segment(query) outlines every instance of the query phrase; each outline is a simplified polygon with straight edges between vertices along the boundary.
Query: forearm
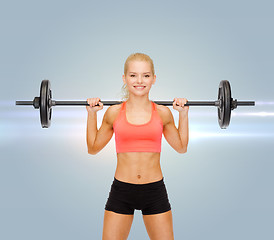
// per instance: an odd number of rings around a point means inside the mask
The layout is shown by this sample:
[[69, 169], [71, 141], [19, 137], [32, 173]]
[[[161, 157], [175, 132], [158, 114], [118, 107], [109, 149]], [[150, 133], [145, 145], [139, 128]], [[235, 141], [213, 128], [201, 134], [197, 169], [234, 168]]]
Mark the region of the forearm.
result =
[[87, 122], [87, 147], [89, 152], [92, 148], [94, 144], [96, 136], [98, 131], [97, 126], [97, 113], [95, 112], [90, 112], [88, 113]]
[[188, 113], [179, 112], [179, 120], [178, 129], [182, 145], [184, 150], [186, 151], [187, 149], [189, 138], [189, 134], [188, 117]]

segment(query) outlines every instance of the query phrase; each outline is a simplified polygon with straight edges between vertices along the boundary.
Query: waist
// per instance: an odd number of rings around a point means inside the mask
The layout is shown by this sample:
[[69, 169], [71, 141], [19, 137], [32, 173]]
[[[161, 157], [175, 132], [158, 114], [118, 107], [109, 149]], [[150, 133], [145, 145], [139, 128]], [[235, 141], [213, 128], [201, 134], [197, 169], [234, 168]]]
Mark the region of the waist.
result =
[[148, 188], [153, 186], [154, 187], [160, 186], [164, 184], [164, 178], [163, 176], [160, 180], [147, 183], [143, 183], [139, 184], [134, 183], [126, 182], [119, 180], [115, 177], [114, 178], [113, 184], [114, 183], [119, 186], [124, 187], [134, 187], [138, 188], [139, 187], [143, 189], [147, 187]]
[[135, 167], [137, 167], [139, 169], [145, 168], [146, 169], [150, 168], [157, 167], [160, 165], [160, 159], [161, 153], [159, 152], [124, 152], [120, 153], [117, 153], [117, 166], [122, 166], [128, 168], [126, 169], [131, 169]]

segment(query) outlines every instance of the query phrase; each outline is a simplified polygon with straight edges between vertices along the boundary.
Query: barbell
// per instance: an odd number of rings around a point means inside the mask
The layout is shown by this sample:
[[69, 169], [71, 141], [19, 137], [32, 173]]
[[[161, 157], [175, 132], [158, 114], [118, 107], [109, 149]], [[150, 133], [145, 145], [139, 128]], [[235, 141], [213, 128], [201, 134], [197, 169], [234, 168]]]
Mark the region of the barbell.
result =
[[[237, 99], [233, 99], [231, 95], [231, 89], [230, 84], [228, 80], [222, 80], [219, 85], [218, 92], [218, 100], [214, 101], [187, 101], [186, 106], [213, 106], [217, 107], [218, 111], [218, 119], [219, 125], [221, 129], [225, 129], [229, 126], [231, 115], [231, 111], [237, 108], [237, 106], [255, 106], [255, 101], [237, 101]], [[32, 105], [36, 109], [40, 109], [40, 119], [42, 128], [49, 128], [51, 124], [52, 110], [52, 106], [87, 106], [89, 105], [87, 101], [58, 101], [52, 99], [52, 94], [51, 85], [49, 80], [42, 80], [40, 87], [40, 97], [35, 97], [33, 101], [16, 101], [16, 105]], [[173, 101], [152, 101], [155, 103], [160, 105], [171, 106], [173, 105]], [[105, 105], [109, 106], [117, 104], [120, 104], [124, 101], [100, 101]]]

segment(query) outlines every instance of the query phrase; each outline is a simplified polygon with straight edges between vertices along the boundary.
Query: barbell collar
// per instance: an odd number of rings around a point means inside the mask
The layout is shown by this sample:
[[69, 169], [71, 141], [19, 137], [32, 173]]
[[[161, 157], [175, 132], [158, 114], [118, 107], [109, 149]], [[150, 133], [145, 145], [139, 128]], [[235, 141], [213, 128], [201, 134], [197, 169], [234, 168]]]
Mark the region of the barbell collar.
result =
[[231, 110], [233, 110], [237, 108], [238, 104], [237, 99], [234, 100], [232, 97], [231, 102]]
[[40, 97], [35, 97], [33, 101], [33, 105], [35, 109], [39, 109], [40, 105]]

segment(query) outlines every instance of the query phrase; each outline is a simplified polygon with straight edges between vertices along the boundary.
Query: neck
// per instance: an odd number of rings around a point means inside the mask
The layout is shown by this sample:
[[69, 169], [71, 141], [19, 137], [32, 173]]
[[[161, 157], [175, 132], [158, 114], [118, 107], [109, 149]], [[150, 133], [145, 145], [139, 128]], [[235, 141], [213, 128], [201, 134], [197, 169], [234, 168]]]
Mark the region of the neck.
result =
[[151, 102], [148, 97], [148, 95], [146, 96], [138, 97], [134, 96], [130, 96], [127, 101], [127, 105], [129, 105], [132, 107], [130, 108], [139, 109], [143, 109], [148, 107], [149, 105], [150, 107]]

